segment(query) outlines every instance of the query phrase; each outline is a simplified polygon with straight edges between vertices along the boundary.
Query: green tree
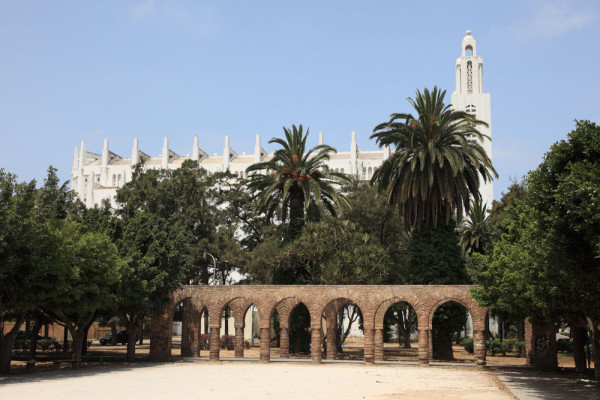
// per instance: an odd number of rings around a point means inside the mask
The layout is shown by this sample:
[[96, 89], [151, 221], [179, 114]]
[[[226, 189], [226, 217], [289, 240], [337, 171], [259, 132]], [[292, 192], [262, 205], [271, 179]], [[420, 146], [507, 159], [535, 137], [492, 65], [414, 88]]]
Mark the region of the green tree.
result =
[[89, 232], [81, 224], [71, 221], [63, 220], [57, 222], [52, 230], [56, 246], [54, 255], [50, 262], [41, 265], [35, 270], [36, 291], [43, 294], [38, 301], [44, 313], [68, 329], [73, 339], [72, 352], [74, 360], [80, 360], [87, 332], [98, 311], [108, 307], [115, 302], [116, 285], [121, 276], [122, 262], [118, 255], [117, 247], [112, 243], [109, 237], [101, 233]]
[[[595, 305], [600, 301], [600, 287], [596, 284], [600, 279], [600, 215], [598, 205], [600, 201], [600, 127], [588, 121], [576, 121], [576, 129], [568, 134], [568, 138], [553, 145], [537, 169], [529, 173], [525, 181], [526, 198], [511, 207], [505, 220], [506, 231], [495, 246], [490, 270], [480, 273], [477, 279], [486, 289], [475, 294], [485, 303], [494, 305], [504, 312], [530, 316], [537, 319], [554, 321], [567, 320], [575, 327], [585, 316], [593, 322], [594, 350], [595, 365], [600, 365], [600, 333], [597, 328], [600, 321], [599, 311]], [[596, 376], [600, 378], [600, 368], [596, 368]], [[576, 360], [579, 370], [582, 360]]]
[[304, 135], [302, 124], [297, 128], [294, 124], [291, 130], [284, 127], [285, 139], [273, 138], [268, 142], [277, 144], [282, 147], [275, 151], [274, 155], [270, 160], [254, 164], [246, 169], [250, 176], [249, 187], [258, 193], [259, 202], [266, 212], [269, 219], [279, 208], [281, 221], [288, 224], [287, 236], [290, 240], [300, 235], [306, 219], [313, 220], [319, 220], [322, 206], [331, 214], [335, 216], [340, 206], [345, 203], [345, 198], [339, 194], [335, 186], [349, 181], [346, 175], [330, 171], [325, 162], [329, 159], [330, 153], [336, 153], [335, 149], [327, 145], [321, 144], [307, 150], [306, 143], [309, 133], [309, 129]]
[[114, 230], [117, 235], [116, 240], [122, 257], [128, 261], [118, 288], [117, 314], [125, 325], [129, 336], [127, 356], [129, 360], [135, 359], [135, 339], [145, 315], [162, 310], [169, 298], [169, 294], [180, 285], [192, 281], [208, 283], [211, 273], [206, 262], [200, 263], [197, 249], [201, 241], [214, 235], [216, 227], [214, 217], [217, 212], [211, 194], [214, 180], [193, 161], [185, 161], [181, 168], [174, 170], [143, 170], [139, 167], [135, 169], [132, 180], [117, 192], [118, 212], [118, 227]]
[[[36, 192], [35, 181], [18, 183], [15, 176], [0, 169], [0, 374], [8, 374], [10, 369], [11, 351], [17, 334], [25, 318], [26, 313], [36, 308], [29, 295], [29, 284], [36, 267], [44, 257], [43, 253], [48, 242], [48, 234], [44, 224], [40, 224], [35, 211]], [[4, 333], [4, 324], [8, 319], [15, 322], [14, 326], [9, 332]]]
[[[464, 112], [452, 110], [450, 105], [444, 103], [445, 92], [435, 87], [431, 92], [427, 89], [417, 92], [415, 99], [407, 99], [417, 114], [392, 114], [390, 120], [375, 127], [373, 137], [380, 146], [391, 146], [396, 150], [375, 172], [371, 181], [386, 198], [389, 206], [397, 206], [406, 228], [415, 227], [409, 247], [409, 282], [415, 284], [449, 284], [468, 283], [468, 278], [458, 245], [458, 239], [454, 229], [453, 214], [460, 223], [464, 210], [468, 212], [470, 207], [470, 198], [480, 199], [479, 187], [481, 178], [485, 182], [497, 175], [488, 156], [480, 143], [485, 137], [476, 127], [485, 123]], [[435, 358], [452, 358], [450, 334], [455, 332], [456, 326], [463, 324], [464, 310], [456, 311], [450, 306], [444, 306], [446, 313], [436, 313], [439, 329], [434, 328], [433, 345]], [[445, 224], [437, 223], [440, 219], [445, 220]]]

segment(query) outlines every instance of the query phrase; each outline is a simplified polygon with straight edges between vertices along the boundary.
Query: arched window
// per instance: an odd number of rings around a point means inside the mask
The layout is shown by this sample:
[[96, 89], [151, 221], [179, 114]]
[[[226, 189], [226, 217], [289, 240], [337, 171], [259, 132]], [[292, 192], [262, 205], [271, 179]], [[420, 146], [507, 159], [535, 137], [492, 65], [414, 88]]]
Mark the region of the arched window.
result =
[[342, 173], [344, 173], [344, 169], [342, 167], [340, 171]]
[[370, 179], [372, 176], [372, 169], [370, 166], [368, 169], [368, 178]]
[[468, 56], [472, 56], [473, 54], [473, 49], [471, 45], [467, 45], [465, 48], [465, 55]]

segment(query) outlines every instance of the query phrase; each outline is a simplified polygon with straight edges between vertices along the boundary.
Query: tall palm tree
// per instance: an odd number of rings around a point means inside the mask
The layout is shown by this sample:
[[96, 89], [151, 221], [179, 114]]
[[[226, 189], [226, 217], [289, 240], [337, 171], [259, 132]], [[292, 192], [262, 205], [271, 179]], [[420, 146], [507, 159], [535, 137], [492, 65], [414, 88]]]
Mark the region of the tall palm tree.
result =
[[447, 224], [452, 214], [456, 212], [458, 222], [462, 219], [463, 209], [468, 212], [470, 198], [479, 199], [479, 176], [486, 182], [497, 176], [490, 159], [480, 143], [487, 137], [477, 129], [478, 125], [488, 126], [485, 122], [478, 120], [465, 112], [452, 110], [450, 105], [444, 105], [444, 99], [446, 92], [434, 87], [433, 92], [426, 89], [422, 93], [418, 90], [415, 99], [407, 98], [417, 115], [403, 113], [392, 114], [390, 120], [375, 127], [373, 135], [379, 145], [396, 147], [394, 153], [376, 171], [371, 180], [372, 184], [377, 183], [379, 191], [387, 193], [387, 200], [389, 205], [398, 205], [407, 227], [415, 224], [418, 229], [423, 223], [437, 225], [438, 217], [443, 214]]
[[306, 151], [306, 141], [309, 134], [309, 129], [304, 135], [302, 124], [297, 127], [293, 124], [291, 130], [283, 126], [286, 139], [272, 138], [268, 143], [275, 143], [281, 146], [270, 160], [254, 164], [247, 168], [250, 178], [249, 187], [257, 191], [260, 205], [265, 208], [268, 217], [271, 218], [277, 209], [281, 209], [281, 221], [285, 224], [289, 219], [289, 238], [295, 238], [301, 231], [307, 216], [317, 220], [320, 215], [320, 205], [324, 206], [332, 215], [336, 215], [339, 207], [347, 202], [344, 196], [339, 194], [336, 186], [350, 181], [346, 174], [330, 171], [325, 163], [329, 158], [329, 153], [336, 153], [335, 149], [327, 145], [321, 144]]
[[481, 199], [471, 201], [470, 209], [467, 217], [459, 228], [458, 230], [460, 235], [460, 243], [464, 253], [468, 253], [477, 252], [481, 254], [486, 254], [486, 240], [489, 233], [489, 228], [487, 210], [487, 203], [483, 204]]

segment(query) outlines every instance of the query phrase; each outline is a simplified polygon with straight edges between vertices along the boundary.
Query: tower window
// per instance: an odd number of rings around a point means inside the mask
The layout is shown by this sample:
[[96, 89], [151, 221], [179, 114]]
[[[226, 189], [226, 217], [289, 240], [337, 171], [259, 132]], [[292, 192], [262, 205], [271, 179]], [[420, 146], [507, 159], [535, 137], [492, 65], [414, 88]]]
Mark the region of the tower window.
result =
[[469, 61], [467, 63], [467, 89], [468, 93], [472, 93], [473, 92], [472, 73], [472, 63], [473, 62]]
[[472, 105], [467, 105], [465, 112], [475, 117], [476, 117], [476, 108], [475, 106], [471, 104]]

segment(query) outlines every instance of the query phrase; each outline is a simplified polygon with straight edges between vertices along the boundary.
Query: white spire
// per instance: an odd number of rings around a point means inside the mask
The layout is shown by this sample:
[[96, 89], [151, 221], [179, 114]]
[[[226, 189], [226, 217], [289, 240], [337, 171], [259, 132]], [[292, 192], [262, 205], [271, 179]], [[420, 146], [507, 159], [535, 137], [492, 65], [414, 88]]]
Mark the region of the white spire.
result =
[[323, 143], [323, 133], [321, 130], [319, 133], [319, 145], [322, 145]]
[[163, 169], [167, 169], [168, 165], [169, 157], [169, 151], [168, 138], [164, 136], [164, 140], [162, 152], [162, 165], [161, 165]]
[[199, 161], [199, 142], [198, 137], [196, 134], [194, 137], [194, 141], [192, 155], [192, 160], [197, 161]]
[[256, 136], [256, 140], [254, 154], [254, 162], [256, 163], [261, 161], [262, 155], [262, 150], [260, 142], [260, 134], [257, 134]]
[[77, 170], [79, 165], [78, 162], [79, 156], [78, 152], [78, 148], [79, 147], [75, 146], [74, 151], [72, 169], [73, 171]]
[[134, 138], [133, 148], [132, 150], [132, 154], [131, 159], [132, 157], [132, 163], [131, 161], [132, 166], [138, 163], [139, 161], [139, 147], [138, 138]]

